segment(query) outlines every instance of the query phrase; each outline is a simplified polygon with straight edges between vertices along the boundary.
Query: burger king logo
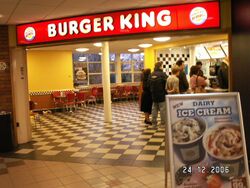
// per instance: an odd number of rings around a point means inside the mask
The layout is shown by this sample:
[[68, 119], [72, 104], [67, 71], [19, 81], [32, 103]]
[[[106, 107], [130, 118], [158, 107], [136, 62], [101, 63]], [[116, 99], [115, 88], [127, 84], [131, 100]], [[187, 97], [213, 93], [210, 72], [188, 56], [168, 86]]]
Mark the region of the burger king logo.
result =
[[201, 7], [196, 7], [195, 9], [194, 7], [190, 13], [190, 19], [193, 24], [198, 25], [202, 25], [206, 21], [208, 16], [207, 13], [206, 9], [205, 9]]
[[27, 27], [24, 32], [24, 36], [27, 41], [32, 41], [35, 37], [36, 36], [36, 32], [34, 28], [32, 27]]

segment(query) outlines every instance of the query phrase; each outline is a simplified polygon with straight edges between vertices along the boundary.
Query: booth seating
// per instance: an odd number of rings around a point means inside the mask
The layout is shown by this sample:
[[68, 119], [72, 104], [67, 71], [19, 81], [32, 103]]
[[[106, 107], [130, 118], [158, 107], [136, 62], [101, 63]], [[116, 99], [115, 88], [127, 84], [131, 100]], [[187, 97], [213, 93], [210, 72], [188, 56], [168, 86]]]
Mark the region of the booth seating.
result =
[[[90, 104], [95, 104], [103, 101], [103, 87], [99, 86], [94, 87], [75, 90], [64, 90], [56, 91], [34, 92], [30, 92], [30, 100], [31, 100], [38, 104], [34, 107], [34, 111], [40, 111], [58, 109], [65, 109], [72, 110], [78, 107], [84, 107]], [[139, 86], [131, 85], [117, 85], [111, 87], [111, 97], [112, 101], [129, 100], [137, 100], [139, 93]]]

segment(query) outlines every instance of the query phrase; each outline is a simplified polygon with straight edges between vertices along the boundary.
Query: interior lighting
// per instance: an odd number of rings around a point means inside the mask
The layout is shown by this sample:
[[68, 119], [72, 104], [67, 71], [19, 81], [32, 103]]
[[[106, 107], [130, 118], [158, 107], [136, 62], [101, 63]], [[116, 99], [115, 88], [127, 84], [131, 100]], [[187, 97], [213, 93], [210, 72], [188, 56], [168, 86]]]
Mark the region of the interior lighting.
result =
[[85, 52], [89, 50], [88, 48], [78, 48], [74, 50], [77, 50], [75, 51], [81, 52]]
[[170, 40], [172, 38], [170, 37], [157, 37], [152, 39], [155, 41], [160, 42], [165, 42]]
[[102, 53], [101, 52], [97, 54], [99, 54], [101, 57]]
[[99, 42], [97, 43], [92, 44], [97, 47], [102, 47], [102, 43]]
[[4, 15], [0, 14], [0, 18], [4, 17], [2, 16]]
[[142, 48], [147, 48], [152, 46], [152, 44], [139, 44], [138, 46]]
[[130, 48], [132, 49], [128, 49], [128, 51], [134, 53], [134, 52], [138, 52], [140, 49], [134, 48]]

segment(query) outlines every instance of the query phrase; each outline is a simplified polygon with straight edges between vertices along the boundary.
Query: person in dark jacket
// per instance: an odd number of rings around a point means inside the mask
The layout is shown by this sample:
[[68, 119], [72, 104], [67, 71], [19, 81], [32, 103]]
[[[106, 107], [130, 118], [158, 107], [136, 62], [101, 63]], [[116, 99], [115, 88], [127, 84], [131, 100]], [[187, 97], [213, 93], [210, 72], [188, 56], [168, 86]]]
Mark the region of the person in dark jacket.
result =
[[220, 88], [224, 89], [228, 89], [228, 61], [226, 60], [224, 60], [221, 64], [218, 70], [217, 74]]
[[150, 124], [152, 124], [149, 118], [150, 115], [152, 111], [152, 98], [150, 88], [150, 82], [149, 82], [151, 70], [150, 69], [146, 69], [143, 71], [142, 78], [142, 83], [143, 91], [141, 97], [141, 111], [144, 112], [145, 116], [145, 118], [144, 123], [152, 125]]
[[180, 59], [180, 61], [179, 59], [176, 63], [176, 65], [178, 65], [180, 69], [179, 78], [178, 76], [179, 80], [179, 87], [180, 93], [186, 93], [189, 87], [188, 81], [187, 80], [186, 75], [184, 71], [185, 65], [184, 66], [184, 61]]
[[163, 62], [157, 62], [155, 65], [154, 71], [151, 75], [150, 82], [150, 88], [152, 96], [153, 103], [152, 112], [152, 124], [157, 127], [157, 123], [158, 111], [160, 111], [161, 120], [161, 124], [165, 126], [166, 120], [165, 121], [166, 111], [165, 98], [166, 92], [165, 88], [167, 77], [167, 75], [163, 72], [162, 63]]

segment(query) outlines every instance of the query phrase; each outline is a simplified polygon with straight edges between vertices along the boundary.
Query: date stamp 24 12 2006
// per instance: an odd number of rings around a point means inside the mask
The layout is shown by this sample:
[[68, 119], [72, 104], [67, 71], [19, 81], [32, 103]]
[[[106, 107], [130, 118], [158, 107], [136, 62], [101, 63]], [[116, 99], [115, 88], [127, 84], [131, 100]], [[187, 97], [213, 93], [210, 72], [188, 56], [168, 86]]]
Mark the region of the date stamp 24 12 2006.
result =
[[209, 166], [211, 167], [203, 166], [183, 166], [182, 169], [182, 173], [185, 174], [190, 174], [194, 173], [203, 174], [207, 173], [208, 174], [226, 174], [230, 173], [230, 168], [227, 166]]

